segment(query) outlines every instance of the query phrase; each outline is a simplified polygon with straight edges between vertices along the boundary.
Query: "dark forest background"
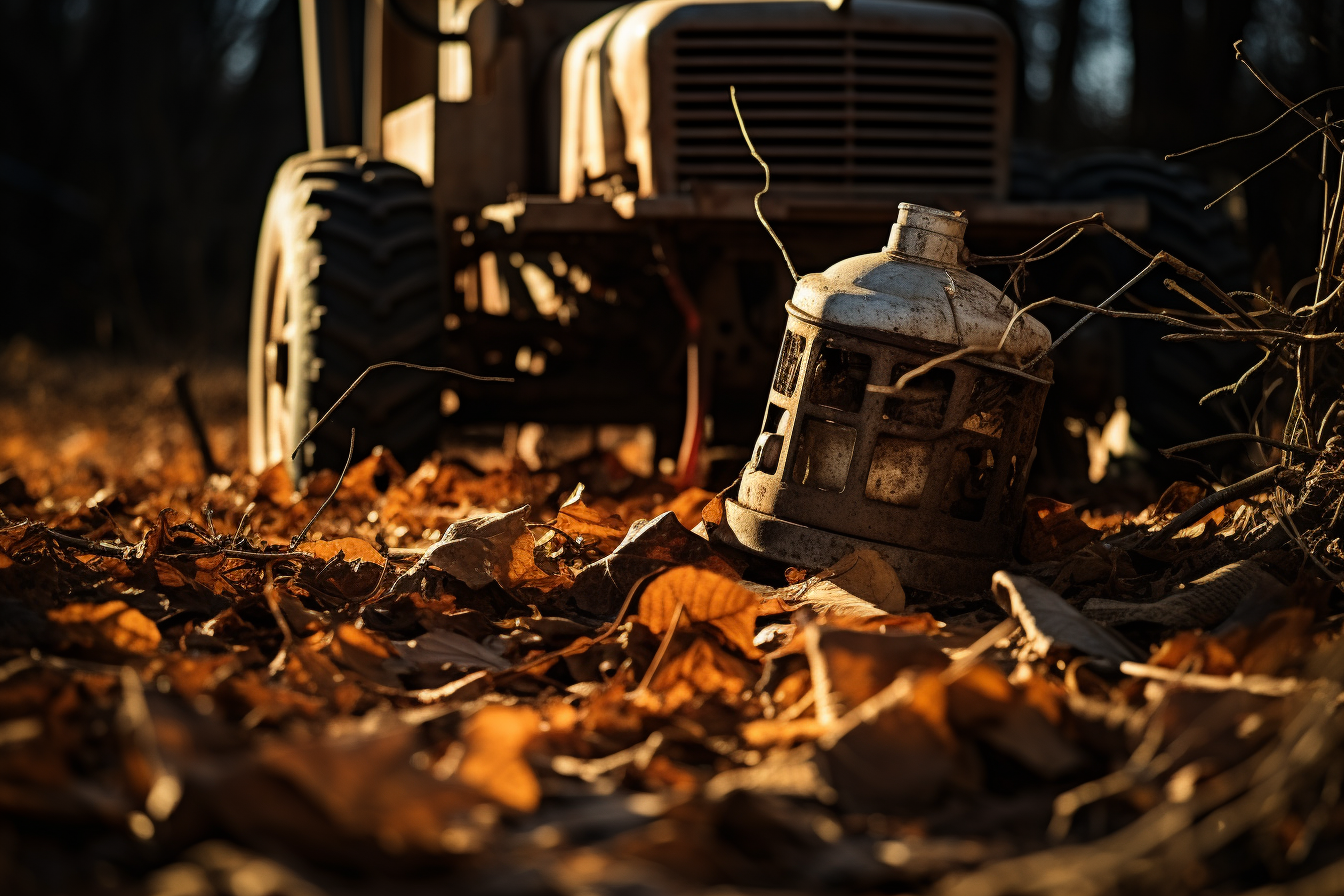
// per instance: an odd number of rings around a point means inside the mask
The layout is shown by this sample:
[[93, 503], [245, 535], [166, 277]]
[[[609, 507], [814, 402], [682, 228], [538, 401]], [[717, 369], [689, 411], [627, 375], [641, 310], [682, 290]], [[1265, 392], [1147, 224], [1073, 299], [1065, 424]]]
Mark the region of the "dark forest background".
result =
[[[20, 333], [52, 348], [103, 348], [164, 356], [244, 353], [255, 238], [269, 183], [284, 158], [305, 148], [297, 11], [295, 0], [0, 0], [0, 341]], [[1244, 38], [1246, 54], [1289, 96], [1297, 99], [1325, 86], [1344, 84], [1344, 5], [1334, 0], [981, 0], [1007, 20], [1020, 38], [1017, 128], [1023, 166], [1041, 166], [1097, 147], [1130, 147], [1159, 155], [1260, 126], [1283, 110], [1234, 60], [1232, 43]], [[1310, 153], [1281, 163], [1234, 197], [1227, 210], [1239, 222], [1251, 262], [1261, 282], [1297, 279], [1319, 235], [1298, 232], [1318, 194]], [[1191, 162], [1221, 192], [1305, 133], [1305, 125], [1292, 118], [1264, 136], [1197, 156]]]

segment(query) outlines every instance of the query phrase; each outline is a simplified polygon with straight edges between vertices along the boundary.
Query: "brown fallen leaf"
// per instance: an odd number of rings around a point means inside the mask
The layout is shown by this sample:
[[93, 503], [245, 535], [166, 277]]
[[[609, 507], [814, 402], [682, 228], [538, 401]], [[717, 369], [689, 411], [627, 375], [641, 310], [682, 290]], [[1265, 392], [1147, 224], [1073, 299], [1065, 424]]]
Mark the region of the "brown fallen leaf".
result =
[[410, 663], [440, 669], [455, 666], [465, 670], [480, 669], [500, 670], [508, 668], [510, 663], [498, 653], [459, 633], [443, 630], [428, 631], [410, 641], [396, 642], [396, 651]]
[[385, 559], [374, 545], [360, 538], [348, 537], [328, 540], [310, 541], [301, 545], [298, 549], [323, 561], [333, 561], [339, 552], [347, 562], [361, 561], [375, 564], [379, 566], [384, 565]]
[[782, 588], [774, 588], [746, 583], [762, 603], [760, 613], [764, 615], [793, 610], [806, 606], [821, 614], [858, 617], [898, 614], [905, 609], [905, 594], [896, 572], [875, 550], [863, 549], [851, 553], [834, 564], [810, 577]]
[[[664, 659], [649, 687], [634, 701], [636, 705], [654, 712], [670, 714], [701, 696], [716, 696], [730, 705], [738, 703], [743, 692], [749, 689], [757, 675], [746, 663], [722, 650], [705, 638], [695, 638], [689, 645]], [[681, 634], [674, 641], [673, 650], [689, 636]]]
[[852, 709], [882, 690], [903, 670], [910, 668], [942, 670], [950, 661], [934, 640], [926, 636], [901, 634], [885, 635], [826, 626], [820, 630], [820, 645], [830, 672], [833, 695], [845, 709]]
[[617, 516], [605, 515], [586, 504], [583, 499], [584, 486], [579, 484], [560, 507], [556, 519], [556, 527], [572, 536], [581, 536], [586, 545], [594, 546], [601, 554], [609, 554], [621, 543], [629, 527]]
[[[1148, 661], [1150, 665], [1216, 675], [1229, 675], [1238, 670], [1239, 664], [1238, 652], [1245, 652], [1246, 643], [1236, 645], [1236, 652], [1220, 638], [1194, 631], [1181, 631], [1162, 643]], [[1243, 642], [1249, 638], [1241, 638]]]
[[161, 639], [158, 627], [138, 610], [119, 600], [100, 603], [73, 603], [61, 608], [48, 611], [48, 619], [59, 626], [65, 638], [82, 648], [100, 653], [109, 652], [146, 656], [157, 653]]
[[264, 471], [257, 477], [252, 497], [253, 501], [264, 500], [277, 507], [288, 507], [294, 503], [297, 494], [286, 463], [277, 463]]
[[[337, 497], [343, 501], [375, 501], [391, 486], [399, 484], [405, 479], [406, 473], [389, 450], [379, 447], [368, 457], [353, 465], [346, 473], [341, 482]], [[324, 496], [327, 489], [321, 489]], [[379, 478], [383, 480], [380, 487]]]
[[[446, 847], [441, 832], [482, 800], [475, 792], [456, 780], [440, 781], [426, 770], [417, 770], [412, 757], [422, 748], [416, 730], [408, 726], [392, 724], [371, 736], [325, 737], [309, 743], [271, 740], [259, 745], [258, 758], [268, 772], [290, 783], [344, 834], [371, 838], [389, 852], [440, 852]], [[277, 810], [273, 807], [249, 806], [245, 803], [233, 809], [248, 823]], [[227, 800], [230, 794], [221, 791], [218, 799]]]
[[1207, 494], [1207, 488], [1201, 484], [1184, 481], [1176, 481], [1167, 487], [1153, 507], [1151, 513], [1151, 518], [1156, 519], [1179, 514], [1191, 508]]
[[678, 603], [683, 606], [683, 618], [690, 622], [708, 623], [722, 633], [729, 642], [749, 658], [760, 657], [760, 650], [753, 644], [758, 603], [756, 596], [732, 580], [713, 572], [690, 566], [680, 566], [660, 575], [647, 586], [640, 600], [639, 617], [654, 634], [664, 633], [670, 625]]
[[954, 782], [972, 788], [978, 785], [977, 768], [952, 731], [947, 720], [947, 691], [936, 670], [911, 670], [905, 674], [911, 678], [911, 694], [906, 701], [851, 729], [822, 754], [829, 780], [839, 795], [839, 804], [845, 811], [861, 812], [914, 810], [931, 806]]
[[1071, 505], [1044, 497], [1033, 496], [1027, 499], [1024, 508], [1024, 521], [1020, 542], [1021, 555], [1030, 563], [1062, 559], [1100, 537], [1100, 533], [1092, 529], [1079, 519]]
[[483, 795], [513, 810], [525, 813], [535, 810], [540, 800], [541, 789], [534, 772], [524, 757], [524, 751], [540, 731], [541, 716], [534, 708], [520, 706], [486, 705], [463, 724], [462, 737], [467, 748], [454, 777]]
[[339, 664], [380, 685], [396, 688], [401, 687], [401, 682], [395, 673], [395, 669], [408, 666], [399, 660], [398, 653], [386, 636], [348, 623], [342, 623], [336, 627], [330, 647], [331, 654]]
[[1020, 623], [1026, 635], [1028, 655], [1044, 657], [1056, 644], [1069, 647], [1081, 653], [1115, 662], [1143, 660], [1143, 654], [1120, 634], [1086, 617], [1060, 596], [1034, 580], [1000, 570], [994, 574], [992, 581], [993, 595], [1000, 606]]
[[1085, 755], [1062, 736], [1058, 730], [1037, 707], [1028, 702], [1027, 696], [1015, 688], [998, 668], [983, 662], [971, 666], [948, 687], [949, 717], [957, 730], [979, 738], [1047, 780], [1057, 779], [1080, 769], [1086, 762]]
[[1272, 614], [1259, 625], [1251, 636], [1249, 645], [1241, 661], [1241, 670], [1244, 674], [1276, 675], [1287, 666], [1305, 656], [1311, 641], [1311, 629], [1315, 620], [1313, 611], [1306, 608], [1290, 608]]
[[693, 529], [702, 522], [702, 512], [706, 505], [714, 498], [715, 494], [705, 489], [697, 487], [691, 487], [681, 492], [671, 500], [656, 507], [652, 515], [657, 515], [663, 512], [672, 512], [683, 526], [689, 529]]
[[530, 505], [524, 505], [507, 513], [492, 513], [459, 521], [451, 525], [440, 540], [430, 547], [422, 558], [397, 580], [392, 590], [397, 593], [414, 587], [425, 565], [432, 565], [477, 590], [495, 581], [506, 587], [534, 587], [545, 591], [569, 582], [568, 578], [549, 574], [537, 567], [534, 554], [535, 542], [526, 525]]

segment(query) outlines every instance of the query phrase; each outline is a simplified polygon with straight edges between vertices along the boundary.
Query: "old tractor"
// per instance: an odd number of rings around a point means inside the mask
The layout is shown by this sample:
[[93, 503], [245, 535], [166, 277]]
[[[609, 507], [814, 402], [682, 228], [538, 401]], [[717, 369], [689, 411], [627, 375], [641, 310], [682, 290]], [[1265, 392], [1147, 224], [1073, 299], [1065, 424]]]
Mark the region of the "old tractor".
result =
[[[768, 391], [795, 278], [752, 206], [765, 175], [745, 145], [729, 94], [735, 87], [745, 127], [770, 169], [770, 190], [759, 202], [801, 274], [822, 269], [865, 248], [882, 246], [902, 200], [962, 211], [972, 223], [966, 241], [982, 256], [1019, 251], [1058, 226], [1100, 211], [1121, 230], [1166, 248], [1185, 240], [1187, 260], [1216, 274], [1236, 261], [1209, 260], [1207, 246], [1225, 244], [1224, 224], [1190, 215], [1200, 198], [1143, 160], [1075, 167], [1043, 189], [1041, 177], [1013, 171], [1014, 41], [1002, 21], [976, 6], [916, 0], [324, 0], [299, 0], [309, 149], [283, 164], [269, 197], [257, 257], [249, 368], [249, 462], [257, 470], [288, 459], [293, 446], [368, 365], [388, 359], [516, 378], [508, 386], [395, 367], [378, 371], [333, 414], [294, 461], [294, 471], [342, 464], [353, 426], [359, 456], [381, 443], [406, 464], [448, 439], [472, 437], [524, 421], [552, 425], [626, 424], [652, 430], [664, 473], [689, 482], [714, 459], [740, 467], [758, 436], [760, 398]], [[1055, 267], [1045, 288], [1082, 296], [1128, 278], [1107, 247]], [[1122, 346], [1100, 365], [1103, 381], [1135, 354]]]

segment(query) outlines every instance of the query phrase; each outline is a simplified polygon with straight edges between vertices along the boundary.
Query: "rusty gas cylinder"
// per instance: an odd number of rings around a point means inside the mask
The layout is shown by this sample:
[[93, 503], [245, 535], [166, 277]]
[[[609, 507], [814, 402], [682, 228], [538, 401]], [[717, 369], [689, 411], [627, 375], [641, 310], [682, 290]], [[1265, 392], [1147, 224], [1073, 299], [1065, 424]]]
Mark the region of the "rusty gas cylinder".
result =
[[853, 257], [800, 279], [787, 310], [789, 318], [760, 434], [735, 498], [726, 501], [724, 522], [714, 537], [750, 552], [815, 571], [863, 547], [877, 551], [894, 567], [905, 585], [943, 593], [986, 588], [993, 571], [1010, 558], [1052, 365], [1044, 356], [1051, 337], [1045, 326], [1025, 314], [1000, 290], [963, 267], [963, 237], [968, 219], [946, 211], [902, 203], [887, 246], [880, 252]]

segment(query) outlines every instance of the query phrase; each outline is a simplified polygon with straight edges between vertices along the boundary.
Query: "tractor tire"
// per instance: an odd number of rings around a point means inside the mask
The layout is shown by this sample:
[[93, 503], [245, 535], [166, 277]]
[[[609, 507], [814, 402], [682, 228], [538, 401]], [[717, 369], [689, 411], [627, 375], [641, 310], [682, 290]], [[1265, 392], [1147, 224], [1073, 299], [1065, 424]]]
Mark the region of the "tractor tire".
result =
[[[1201, 396], [1236, 379], [1259, 355], [1242, 345], [1210, 342], [1162, 342], [1160, 337], [1173, 330], [1155, 322], [1110, 319], [1098, 316], [1082, 327], [1056, 351], [1055, 383], [1047, 413], [1098, 423], [1097, 413], [1107, 413], [1115, 397], [1124, 396], [1133, 422], [1133, 436], [1149, 455], [1147, 465], [1159, 480], [1192, 473], [1190, 467], [1164, 461], [1159, 449], [1230, 431], [1232, 426], [1216, 400], [1200, 407]], [[1053, 199], [1073, 202], [1142, 195], [1149, 204], [1149, 226], [1146, 232], [1129, 236], [1150, 252], [1164, 250], [1206, 274], [1226, 291], [1249, 289], [1249, 265], [1232, 221], [1219, 209], [1203, 209], [1214, 195], [1191, 169], [1132, 153], [1107, 152], [1091, 155], [1065, 166], [1055, 175]], [[1083, 238], [1033, 270], [1033, 298], [1057, 295], [1092, 305], [1107, 297], [1141, 269], [1147, 260], [1108, 234]], [[1200, 312], [1162, 284], [1176, 275], [1167, 268], [1153, 272], [1130, 292], [1146, 304]], [[1078, 318], [1078, 312], [1048, 307], [1036, 314], [1057, 334]], [[1227, 452], [1206, 452], [1200, 459], [1218, 466], [1235, 462], [1236, 447]], [[1117, 309], [1141, 310], [1122, 300]], [[1202, 290], [1185, 282], [1186, 289]]]
[[434, 374], [408, 369], [382, 369], [345, 400], [291, 462], [290, 455], [298, 441], [369, 365], [391, 359], [425, 365], [442, 365], [445, 311], [436, 223], [429, 192], [417, 174], [397, 164], [371, 159], [358, 147], [340, 147], [293, 156], [280, 168], [268, 198], [256, 262], [249, 353], [249, 461], [254, 473], [285, 462], [296, 480], [305, 472], [320, 468], [340, 469], [348, 454], [351, 428], [356, 429], [355, 459], [383, 445], [403, 464], [415, 464], [434, 447], [440, 420], [440, 381]]

